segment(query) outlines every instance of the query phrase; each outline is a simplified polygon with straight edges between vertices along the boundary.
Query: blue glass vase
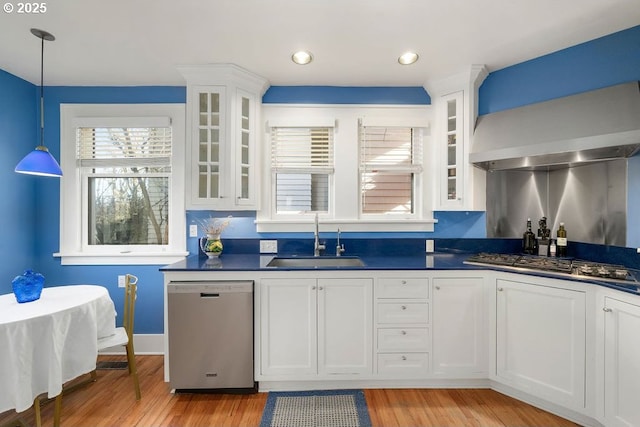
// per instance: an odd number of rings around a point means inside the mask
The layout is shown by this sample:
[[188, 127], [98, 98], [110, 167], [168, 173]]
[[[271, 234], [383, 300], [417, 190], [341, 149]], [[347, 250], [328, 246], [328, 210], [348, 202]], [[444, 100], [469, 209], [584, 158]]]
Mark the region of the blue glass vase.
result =
[[23, 275], [16, 276], [12, 282], [13, 291], [18, 303], [24, 303], [34, 301], [39, 299], [43, 288], [45, 279], [43, 275], [29, 269], [25, 271]]

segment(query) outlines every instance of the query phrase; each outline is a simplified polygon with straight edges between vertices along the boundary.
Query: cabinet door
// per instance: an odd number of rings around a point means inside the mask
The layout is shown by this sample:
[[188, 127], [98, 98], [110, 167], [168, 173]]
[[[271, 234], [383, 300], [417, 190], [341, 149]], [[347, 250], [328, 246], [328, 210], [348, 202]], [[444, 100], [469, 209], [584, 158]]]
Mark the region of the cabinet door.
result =
[[605, 418], [607, 426], [623, 426], [627, 427], [640, 426], [640, 340], [638, 336], [640, 329], [640, 306], [605, 297], [605, 325], [604, 374]]
[[572, 409], [582, 409], [585, 405], [585, 383], [586, 333], [585, 296], [584, 292], [497, 279], [497, 300], [496, 373], [498, 379], [520, 390]]
[[191, 170], [191, 184], [190, 197], [191, 205], [209, 206], [213, 202], [218, 201], [224, 197], [224, 190], [228, 173], [225, 169], [228, 165], [225, 159], [227, 155], [226, 134], [227, 130], [225, 125], [226, 95], [224, 86], [195, 86], [190, 89], [189, 108], [191, 123], [188, 141], [191, 153], [187, 170]]
[[433, 278], [433, 370], [435, 374], [444, 374], [448, 376], [466, 376], [480, 374], [486, 375], [487, 369], [487, 349], [486, 342], [487, 333], [485, 311], [483, 278]]
[[234, 133], [237, 139], [237, 143], [235, 146], [235, 202], [237, 206], [256, 207], [256, 185], [257, 147], [256, 124], [257, 118], [256, 97], [248, 92], [238, 89], [236, 96], [236, 105], [233, 106], [237, 111]]
[[372, 335], [373, 331], [372, 314], [372, 301], [373, 279], [318, 279], [318, 320], [319, 374], [370, 374], [372, 370]]
[[444, 138], [441, 142], [440, 146], [443, 151], [441, 173], [442, 180], [441, 189], [441, 198], [440, 202], [443, 207], [457, 208], [462, 208], [464, 201], [464, 175], [463, 160], [465, 137], [463, 130], [464, 126], [464, 93], [461, 91], [443, 97], [441, 107], [444, 111], [444, 116], [440, 115], [446, 130], [443, 134]]
[[316, 315], [317, 293], [315, 279], [262, 279], [261, 284], [260, 302], [261, 306], [260, 333], [261, 353], [261, 373], [265, 375], [292, 374], [304, 375], [317, 373]]

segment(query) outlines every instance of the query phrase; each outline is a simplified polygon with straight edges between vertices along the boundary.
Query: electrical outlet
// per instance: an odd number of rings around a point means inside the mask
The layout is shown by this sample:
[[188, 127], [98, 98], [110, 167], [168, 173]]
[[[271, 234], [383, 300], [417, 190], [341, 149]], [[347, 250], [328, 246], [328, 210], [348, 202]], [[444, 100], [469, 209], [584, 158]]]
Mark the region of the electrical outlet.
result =
[[426, 240], [426, 252], [429, 253], [433, 253], [434, 251], [434, 240], [428, 239], [430, 240]]
[[191, 224], [189, 228], [189, 237], [197, 237], [198, 235], [198, 229], [197, 224]]
[[277, 240], [260, 240], [260, 253], [277, 253]]
[[126, 276], [124, 275], [118, 275], [118, 287], [120, 288], [124, 288], [126, 283]]

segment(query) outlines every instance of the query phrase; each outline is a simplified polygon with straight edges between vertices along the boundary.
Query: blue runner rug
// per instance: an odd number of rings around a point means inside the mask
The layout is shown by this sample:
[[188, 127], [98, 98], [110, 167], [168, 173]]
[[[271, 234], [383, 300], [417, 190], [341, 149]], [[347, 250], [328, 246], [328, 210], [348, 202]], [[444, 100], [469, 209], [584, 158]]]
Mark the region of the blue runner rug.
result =
[[329, 390], [325, 391], [279, 392], [270, 392], [263, 413], [260, 427], [371, 427], [371, 423], [367, 408], [366, 401], [362, 390]]

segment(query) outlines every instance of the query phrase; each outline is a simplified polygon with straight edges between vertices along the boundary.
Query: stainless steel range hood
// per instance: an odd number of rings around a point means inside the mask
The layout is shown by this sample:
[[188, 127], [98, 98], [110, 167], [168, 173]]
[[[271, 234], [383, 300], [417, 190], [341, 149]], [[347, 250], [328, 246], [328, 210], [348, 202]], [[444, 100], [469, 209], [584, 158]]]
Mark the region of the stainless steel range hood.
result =
[[589, 162], [625, 158], [634, 155], [640, 148], [640, 82], [631, 82], [593, 91], [481, 116], [477, 122], [470, 154], [470, 162], [485, 170], [507, 170], [516, 169], [529, 170], [554, 169]]

